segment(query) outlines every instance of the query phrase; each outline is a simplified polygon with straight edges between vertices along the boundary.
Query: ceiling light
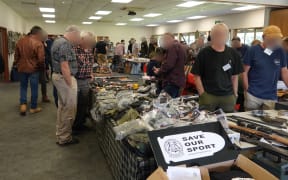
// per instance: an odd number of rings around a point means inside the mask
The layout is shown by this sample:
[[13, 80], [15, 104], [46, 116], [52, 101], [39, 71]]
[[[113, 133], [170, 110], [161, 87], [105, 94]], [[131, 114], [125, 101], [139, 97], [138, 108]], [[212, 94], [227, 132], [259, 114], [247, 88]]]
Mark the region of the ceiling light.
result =
[[255, 9], [262, 7], [262, 6], [248, 5], [246, 6], [244, 6], [232, 9], [234, 11], [245, 11]]
[[99, 20], [103, 18], [100, 16], [90, 16], [89, 19], [92, 20]]
[[149, 24], [145, 26], [149, 27], [155, 27], [160, 25], [158, 24]]
[[45, 20], [46, 23], [56, 23], [56, 21], [54, 20]]
[[45, 18], [55, 18], [55, 14], [43, 14], [41, 15]]
[[91, 22], [82, 22], [82, 24], [84, 24], [89, 25], [93, 23]]
[[108, 15], [113, 12], [111, 11], [98, 11], [94, 14], [99, 15]]
[[114, 25], [120, 26], [124, 26], [128, 24], [126, 23], [118, 23]]
[[176, 23], [184, 21], [182, 20], [171, 20], [166, 22], [170, 23]]
[[130, 19], [130, 21], [143, 21], [145, 19], [141, 18], [134, 18]]
[[115, 3], [129, 3], [134, 0], [113, 0], [110, 2]]
[[186, 18], [188, 19], [195, 20], [196, 19], [200, 19], [208, 17], [206, 16], [194, 16]]
[[45, 12], [54, 13], [55, 12], [55, 8], [49, 8], [41, 7], [39, 8], [40, 12]]
[[179, 4], [175, 6], [182, 7], [187, 7], [187, 8], [196, 6], [206, 3], [203, 1], [187, 1], [187, 2], [180, 4]]
[[146, 17], [154, 17], [161, 16], [163, 14], [157, 13], [150, 13], [143, 16]]

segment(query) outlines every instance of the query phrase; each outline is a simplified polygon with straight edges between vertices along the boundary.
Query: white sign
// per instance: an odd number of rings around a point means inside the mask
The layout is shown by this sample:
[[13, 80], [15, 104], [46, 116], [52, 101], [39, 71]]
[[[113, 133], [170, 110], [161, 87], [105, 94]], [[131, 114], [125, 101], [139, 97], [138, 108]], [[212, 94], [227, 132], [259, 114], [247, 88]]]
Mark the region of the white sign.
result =
[[166, 163], [170, 165], [170, 162], [179, 162], [194, 159], [210, 156], [217, 152], [222, 150], [225, 145], [225, 140], [219, 135], [215, 133], [208, 132], [196, 131], [197, 132], [192, 132], [166, 136], [163, 138], [158, 137], [157, 139], [163, 155]]

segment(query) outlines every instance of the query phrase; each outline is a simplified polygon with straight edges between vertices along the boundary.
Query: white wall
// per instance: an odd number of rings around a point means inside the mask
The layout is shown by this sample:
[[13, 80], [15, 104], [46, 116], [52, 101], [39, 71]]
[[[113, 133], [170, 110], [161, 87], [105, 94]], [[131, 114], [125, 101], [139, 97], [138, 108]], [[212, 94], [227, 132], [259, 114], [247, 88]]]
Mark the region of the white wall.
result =
[[19, 15], [13, 10], [11, 8], [1, 1], [0, 2], [0, 26], [3, 27], [7, 28], [8, 32], [10, 30], [23, 33], [24, 32], [26, 31], [26, 20]]
[[179, 33], [191, 32], [202, 31], [210, 31], [212, 26], [215, 24], [215, 20], [219, 20], [223, 21], [228, 25], [230, 29], [244, 28], [259, 27], [263, 27], [264, 25], [265, 11], [266, 10], [262, 9], [261, 10], [251, 11], [242, 13], [232, 14], [221, 16], [202, 19], [201, 20], [189, 21], [184, 22], [175, 24], [164, 25], [157, 27], [153, 28], [153, 35], [160, 35], [166, 33], [164, 32]]
[[[95, 23], [91, 25], [79, 25], [79, 28], [82, 30], [94, 32], [96, 36], [109, 36], [110, 40], [114, 43], [118, 42], [122, 39], [126, 40], [127, 43], [130, 38], [136, 38], [137, 42], [140, 42], [141, 38], [141, 37], [145, 37], [149, 38], [152, 34], [152, 28], [144, 27], [119, 26], [112, 25], [103, 23]], [[63, 34], [65, 29], [68, 25], [68, 24], [63, 23], [49, 24], [39, 21], [28, 22], [27, 31], [34, 25], [39, 25], [49, 33], [47, 34]]]
[[[0, 26], [6, 28], [7, 28], [8, 31], [12, 30], [11, 31], [23, 33], [26, 32], [26, 23], [27, 23], [25, 19], [19, 15], [13, 10], [11, 8], [1, 1], [0, 2]], [[14, 60], [14, 54], [12, 54], [8, 56], [8, 64], [9, 69], [10, 71]]]

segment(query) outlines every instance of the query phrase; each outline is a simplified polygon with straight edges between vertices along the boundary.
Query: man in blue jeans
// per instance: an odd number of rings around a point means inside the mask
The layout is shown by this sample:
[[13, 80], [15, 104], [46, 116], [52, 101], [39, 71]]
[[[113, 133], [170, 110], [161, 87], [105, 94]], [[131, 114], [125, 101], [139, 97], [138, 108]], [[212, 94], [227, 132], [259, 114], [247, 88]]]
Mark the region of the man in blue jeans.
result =
[[40, 112], [42, 109], [37, 106], [38, 94], [39, 71], [44, 69], [44, 61], [45, 57], [44, 48], [42, 41], [43, 37], [43, 32], [42, 28], [38, 26], [34, 26], [28, 35], [19, 40], [16, 46], [14, 58], [14, 62], [13, 64], [17, 67], [20, 74], [20, 115], [26, 115], [27, 107], [27, 93], [28, 83], [30, 80], [31, 94], [31, 98], [30, 113], [32, 114]]
[[180, 95], [180, 90], [185, 87], [185, 77], [184, 66], [186, 58], [186, 52], [184, 48], [178, 41], [174, 39], [174, 35], [170, 33], [165, 33], [163, 39], [163, 47], [166, 51], [164, 57], [164, 59], [162, 63], [161, 68], [154, 68], [154, 73], [160, 76], [162, 80], [162, 84], [163, 90], [167, 93], [173, 98], [179, 97]]

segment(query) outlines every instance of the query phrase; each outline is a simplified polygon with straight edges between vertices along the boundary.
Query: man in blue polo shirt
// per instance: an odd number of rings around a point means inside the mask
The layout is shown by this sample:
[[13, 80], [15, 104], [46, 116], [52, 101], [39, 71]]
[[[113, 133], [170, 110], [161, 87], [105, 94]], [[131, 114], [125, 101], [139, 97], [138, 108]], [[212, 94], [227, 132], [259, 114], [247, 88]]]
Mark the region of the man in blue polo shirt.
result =
[[281, 75], [286, 85], [288, 85], [287, 55], [281, 47], [281, 42], [282, 34], [280, 28], [276, 26], [269, 26], [264, 29], [263, 34], [263, 43], [259, 45], [251, 47], [244, 57], [244, 69], [243, 78], [244, 88], [246, 92], [245, 107], [246, 110], [254, 110], [263, 108], [266, 109], [274, 109], [274, 105], [277, 100], [277, 82], [280, 76]]

